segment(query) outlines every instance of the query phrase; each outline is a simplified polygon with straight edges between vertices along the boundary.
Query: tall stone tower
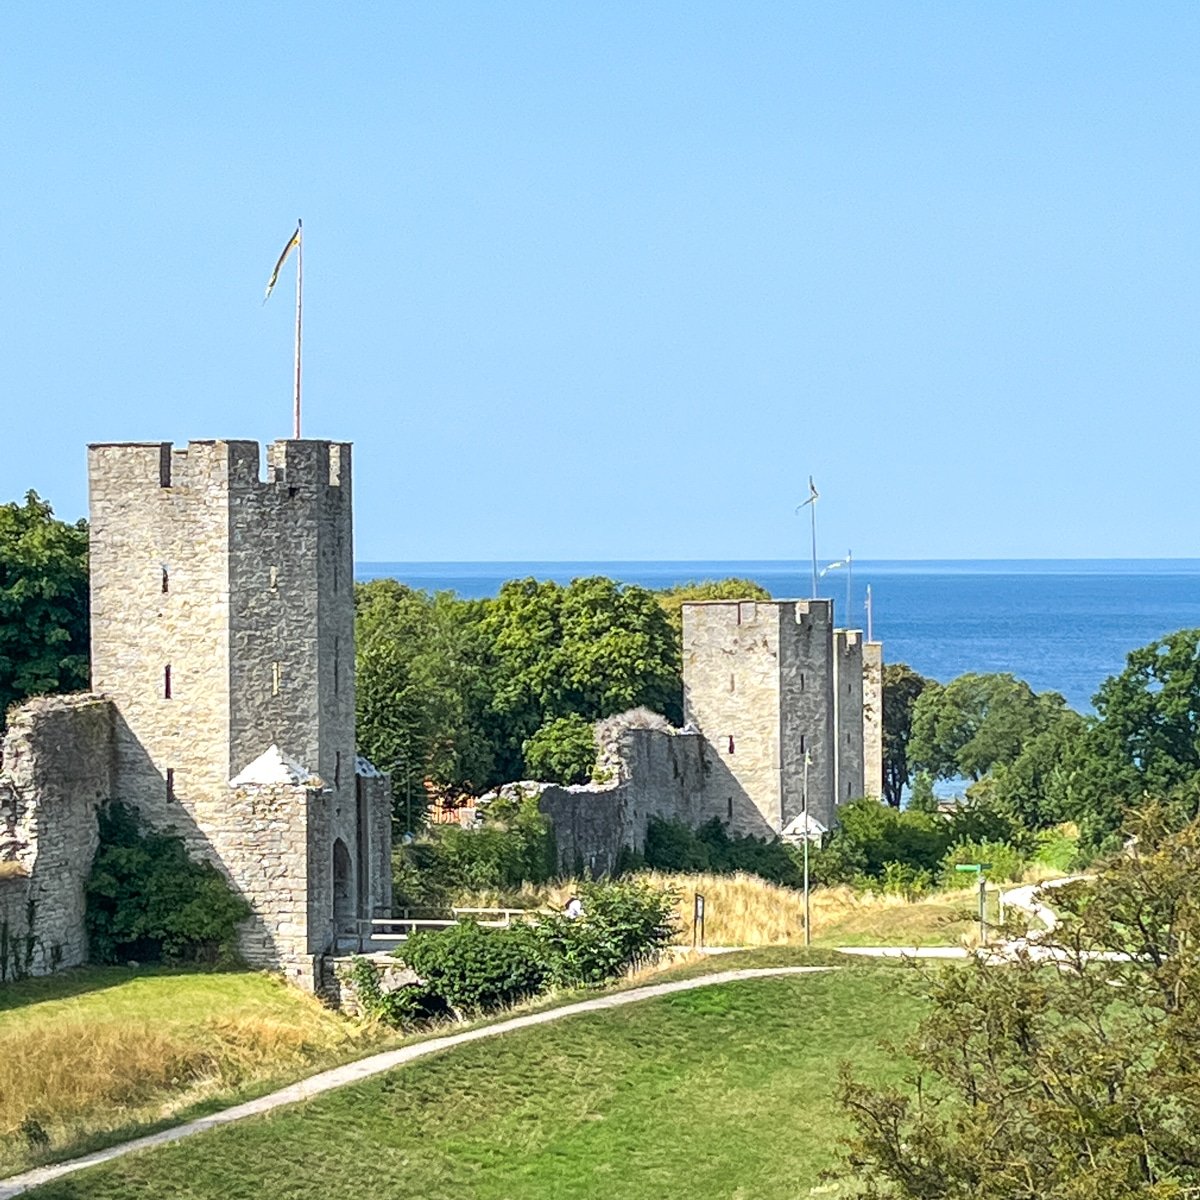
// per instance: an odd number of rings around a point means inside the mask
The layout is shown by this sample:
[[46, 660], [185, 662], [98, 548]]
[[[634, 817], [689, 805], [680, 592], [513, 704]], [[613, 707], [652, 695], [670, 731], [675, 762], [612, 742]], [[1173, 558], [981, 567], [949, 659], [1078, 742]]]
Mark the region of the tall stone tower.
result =
[[836, 801], [833, 628], [831, 600], [790, 600], [786, 601], [719, 601], [690, 603], [683, 605], [684, 719], [699, 728], [706, 741], [705, 811], [727, 820], [734, 832], [761, 836], [778, 833], [803, 810], [806, 754], [809, 814], [827, 828], [832, 826]]
[[836, 757], [837, 805], [864, 795], [864, 661], [862, 632], [855, 630], [837, 629], [834, 636], [835, 711], [837, 752]]
[[181, 451], [164, 442], [90, 446], [92, 678], [94, 690], [110, 698], [118, 709], [113, 794], [135, 804], [151, 825], [177, 830], [192, 851], [217, 863], [254, 908], [242, 934], [242, 952], [255, 965], [279, 966], [310, 987], [313, 957], [331, 947], [336, 927], [390, 903], [390, 816], [381, 776], [355, 771], [354, 616], [350, 445], [322, 440], [278, 441], [269, 447], [264, 481], [256, 442], [192, 441]]
[[864, 672], [863, 694], [864, 794], [877, 799], [883, 799], [883, 647], [881, 641], [864, 642], [863, 651]]

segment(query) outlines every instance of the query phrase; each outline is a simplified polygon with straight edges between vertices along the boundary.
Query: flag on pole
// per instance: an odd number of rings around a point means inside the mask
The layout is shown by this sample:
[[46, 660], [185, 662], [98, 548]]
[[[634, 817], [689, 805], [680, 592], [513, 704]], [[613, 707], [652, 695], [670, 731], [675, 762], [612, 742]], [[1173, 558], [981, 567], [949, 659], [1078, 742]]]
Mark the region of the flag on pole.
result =
[[299, 224], [295, 231], [285, 246], [275, 265], [266, 288], [263, 304], [268, 299], [277, 281], [281, 270], [292, 250], [300, 245], [301, 235], [301, 228]]

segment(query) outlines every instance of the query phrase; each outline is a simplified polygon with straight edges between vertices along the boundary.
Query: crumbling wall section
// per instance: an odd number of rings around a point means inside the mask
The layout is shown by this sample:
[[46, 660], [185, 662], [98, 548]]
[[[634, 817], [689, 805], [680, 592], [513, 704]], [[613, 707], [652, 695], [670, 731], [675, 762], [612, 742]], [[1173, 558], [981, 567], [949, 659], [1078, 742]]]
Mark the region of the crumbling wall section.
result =
[[540, 793], [539, 808], [549, 818], [555, 837], [559, 869], [565, 873], [599, 876], [614, 872], [624, 850], [643, 851], [650, 819], [682, 821], [693, 827], [720, 813], [708, 811], [709, 798], [704, 786], [709, 770], [703, 738], [694, 731], [676, 729], [660, 716], [641, 708], [597, 723], [598, 769], [602, 782], [569, 787], [539, 783], [517, 785]]
[[0, 956], [0, 978], [47, 973], [87, 961], [84, 888], [98, 842], [97, 808], [112, 796], [114, 710], [108, 701], [90, 694], [37, 698], [9, 711], [0, 774]]

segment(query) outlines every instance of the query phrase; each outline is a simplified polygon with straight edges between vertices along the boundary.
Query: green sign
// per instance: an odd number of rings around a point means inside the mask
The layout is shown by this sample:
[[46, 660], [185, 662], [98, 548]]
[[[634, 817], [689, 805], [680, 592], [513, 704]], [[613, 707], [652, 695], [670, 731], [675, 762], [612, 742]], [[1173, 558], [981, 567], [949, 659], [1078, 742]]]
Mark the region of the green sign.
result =
[[963, 872], [979, 873], [989, 869], [994, 865], [991, 863], [979, 863], [977, 864], [959, 864], [954, 868], [958, 871]]

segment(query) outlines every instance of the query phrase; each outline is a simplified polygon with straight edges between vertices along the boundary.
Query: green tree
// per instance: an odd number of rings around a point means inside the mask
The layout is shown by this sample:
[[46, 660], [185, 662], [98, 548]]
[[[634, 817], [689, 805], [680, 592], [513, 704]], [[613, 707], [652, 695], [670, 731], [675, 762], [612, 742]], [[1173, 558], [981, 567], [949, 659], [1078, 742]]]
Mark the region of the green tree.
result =
[[1068, 799], [1073, 778], [1078, 766], [1080, 750], [1088, 738], [1089, 722], [1073, 710], [1065, 709], [1058, 720], [1029, 740], [1011, 763], [999, 763], [993, 770], [994, 796], [998, 805], [1012, 813], [1028, 830], [1046, 829], [1068, 818], [1070, 803]]
[[1064, 697], [1052, 692], [1037, 694], [1026, 683], [1009, 674], [985, 674], [967, 673], [944, 686], [936, 683], [926, 687], [913, 706], [912, 729], [908, 747], [909, 764], [916, 770], [927, 770], [937, 778], [965, 777], [976, 781], [998, 764], [1014, 762], [1028, 742], [1060, 719], [1065, 709]]
[[915, 1071], [903, 1087], [879, 1088], [843, 1075], [840, 1096], [854, 1127], [844, 1172], [857, 1178], [860, 1195], [928, 1200], [1164, 1200], [1200, 1194], [1200, 895], [1194, 884], [1200, 867], [1200, 822], [1176, 832], [1168, 806], [1153, 805], [1134, 824], [1138, 853], [1117, 855], [1100, 866], [1094, 880], [1055, 890], [1053, 903], [1062, 923], [1039, 943], [1060, 960], [1061, 969], [1046, 969], [1044, 959], [1024, 952], [1000, 968], [979, 959], [928, 975], [929, 1012], [906, 1049]]
[[569, 785], [585, 783], [591, 778], [597, 760], [597, 748], [593, 724], [576, 713], [565, 717], [553, 718], [540, 727], [531, 738], [524, 743], [523, 752], [526, 770], [539, 780]]
[[495, 759], [487, 717], [489, 687], [487, 646], [480, 629], [481, 605], [442, 592], [434, 596], [390, 580], [377, 580], [356, 588], [356, 694], [358, 739], [362, 752], [378, 766], [395, 775], [397, 806], [404, 804], [410, 793], [424, 797], [423, 780], [454, 787], [487, 786], [495, 780]]
[[505, 766], [511, 779], [521, 771], [521, 747], [549, 719], [576, 714], [590, 721], [642, 705], [676, 720], [681, 719], [681, 651], [669, 619], [653, 593], [639, 587], [623, 586], [603, 577], [577, 578], [567, 587], [531, 579], [506, 582], [495, 599], [487, 602], [481, 628], [488, 642], [494, 672], [491, 708], [497, 761]]
[[85, 521], [69, 524], [54, 518], [51, 506], [30, 490], [23, 503], [0, 504], [0, 723], [11, 704], [35, 694], [85, 689], [89, 684], [88, 537]]
[[922, 692], [933, 682], [922, 676], [904, 663], [889, 664], [884, 665], [883, 678], [883, 714], [884, 799], [893, 807], [899, 808], [904, 788], [910, 783], [911, 773], [908, 757], [908, 748], [912, 731], [913, 709]]

